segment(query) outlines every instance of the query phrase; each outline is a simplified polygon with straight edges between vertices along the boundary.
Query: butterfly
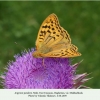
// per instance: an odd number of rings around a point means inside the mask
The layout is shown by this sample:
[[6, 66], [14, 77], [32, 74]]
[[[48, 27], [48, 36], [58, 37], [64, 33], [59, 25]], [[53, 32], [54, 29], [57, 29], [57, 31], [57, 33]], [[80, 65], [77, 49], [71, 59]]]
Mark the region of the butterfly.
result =
[[71, 44], [71, 39], [68, 33], [64, 28], [60, 26], [59, 21], [56, 15], [53, 13], [54, 14], [50, 14], [43, 22], [39, 30], [36, 42], [36, 51], [34, 51], [32, 55], [37, 58], [46, 57], [55, 57], [66, 58], [79, 56], [82, 54], [78, 52], [78, 48], [75, 45]]

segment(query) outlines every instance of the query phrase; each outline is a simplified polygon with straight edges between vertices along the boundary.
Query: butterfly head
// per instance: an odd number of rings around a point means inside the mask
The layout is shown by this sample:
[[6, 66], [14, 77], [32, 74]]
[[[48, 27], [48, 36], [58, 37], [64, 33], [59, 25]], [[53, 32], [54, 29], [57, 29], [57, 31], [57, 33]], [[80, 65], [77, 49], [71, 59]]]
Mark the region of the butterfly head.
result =
[[32, 57], [38, 58], [42, 57], [42, 54], [39, 52], [38, 51], [34, 51], [32, 55], [34, 56]]

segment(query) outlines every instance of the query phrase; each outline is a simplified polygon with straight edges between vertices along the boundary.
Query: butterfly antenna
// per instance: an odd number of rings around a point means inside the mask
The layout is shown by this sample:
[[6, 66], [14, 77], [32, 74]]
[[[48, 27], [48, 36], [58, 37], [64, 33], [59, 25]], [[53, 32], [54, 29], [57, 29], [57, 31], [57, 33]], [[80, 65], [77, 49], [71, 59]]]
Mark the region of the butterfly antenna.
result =
[[24, 47], [20, 45], [16, 42], [14, 43], [17, 44], [17, 45], [25, 50], [25, 52], [28, 52], [25, 47]]

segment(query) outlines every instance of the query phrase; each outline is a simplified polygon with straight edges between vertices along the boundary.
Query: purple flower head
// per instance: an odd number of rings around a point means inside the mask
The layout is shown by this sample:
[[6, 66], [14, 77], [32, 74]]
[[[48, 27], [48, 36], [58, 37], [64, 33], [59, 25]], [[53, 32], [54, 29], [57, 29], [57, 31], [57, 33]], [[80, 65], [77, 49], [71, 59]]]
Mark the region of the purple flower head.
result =
[[7, 72], [5, 72], [5, 74], [1, 76], [3, 80], [3, 82], [2, 83], [5, 89], [68, 89], [77, 88], [81, 87], [82, 84], [88, 80], [87, 78], [86, 80], [87, 73], [82, 74], [78, 75], [75, 74], [76, 70], [77, 66], [78, 68], [79, 63], [75, 64], [76, 65], [71, 65], [70, 63], [70, 59], [66, 58], [34, 58], [32, 55], [32, 54], [34, 51], [34, 49], [32, 49], [27, 52], [23, 52], [22, 55], [15, 55], [15, 60], [14, 62], [10, 62], [7, 67]]

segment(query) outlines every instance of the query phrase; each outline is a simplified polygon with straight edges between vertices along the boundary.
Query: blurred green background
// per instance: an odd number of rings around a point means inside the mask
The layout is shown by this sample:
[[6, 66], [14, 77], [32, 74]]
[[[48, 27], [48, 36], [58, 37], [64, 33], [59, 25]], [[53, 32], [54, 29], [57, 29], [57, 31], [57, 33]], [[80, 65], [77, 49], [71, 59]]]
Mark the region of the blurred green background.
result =
[[[18, 53], [21, 53], [26, 47], [26, 49], [31, 48], [35, 46], [35, 41], [41, 24], [44, 20], [49, 14], [54, 13], [58, 16], [61, 26], [65, 28], [68, 32], [69, 33], [72, 40], [72, 43], [76, 45], [79, 49], [79, 50], [82, 54], [82, 56], [80, 57], [73, 58], [72, 64], [73, 64], [82, 60], [83, 58], [83, 62], [79, 65], [77, 72], [78, 73], [85, 73], [83, 72], [92, 73], [87, 77], [93, 77], [92, 79], [85, 83], [85, 85], [90, 87], [93, 88], [100, 88], [100, 2], [79, 2], [73, 1], [75, 2], [67, 1], [61, 1], [63, 2], [57, 1], [49, 1], [45, 2], [43, 1], [17, 2], [9, 2], [5, 1], [7, 2], [0, 2], [0, 74], [1, 74], [5, 71], [4, 69], [7, 64], [8, 61], [9, 63], [9, 60], [14, 60], [13, 56]], [[1, 86], [0, 86], [1, 89], [3, 87]], [[17, 42], [17, 44], [14, 43]]]

